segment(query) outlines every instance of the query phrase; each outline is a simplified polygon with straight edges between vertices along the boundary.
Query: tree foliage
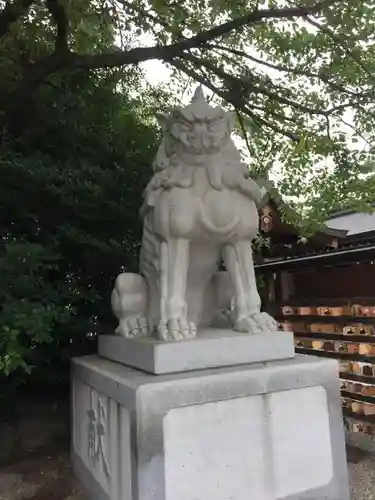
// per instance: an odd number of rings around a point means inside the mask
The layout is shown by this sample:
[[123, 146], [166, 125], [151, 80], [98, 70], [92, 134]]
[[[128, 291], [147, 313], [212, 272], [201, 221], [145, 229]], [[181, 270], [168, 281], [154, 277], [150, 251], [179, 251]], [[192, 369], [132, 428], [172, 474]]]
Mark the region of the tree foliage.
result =
[[[50, 382], [67, 375], [68, 361], [72, 355], [90, 351], [96, 345], [93, 341], [99, 332], [113, 331], [114, 323], [110, 309], [109, 298], [114, 279], [121, 270], [136, 270], [141, 232], [138, 209], [144, 187], [149, 177], [158, 137], [152, 118], [156, 109], [166, 107], [167, 95], [157, 89], [135, 93], [141, 82], [141, 74], [135, 67], [119, 73], [113, 69], [93, 71], [73, 70], [54, 74], [38, 88], [29, 101], [23, 101], [27, 114], [19, 107], [13, 116], [14, 120], [8, 120], [7, 100], [17, 88], [22, 79], [15, 69], [21, 53], [29, 57], [45, 50], [47, 35], [42, 33], [40, 25], [44, 25], [45, 11], [38, 13], [38, 26], [33, 28], [28, 20], [17, 28], [24, 34], [11, 43], [6, 38], [7, 55], [2, 58], [0, 124], [2, 132], [0, 148], [0, 378], [12, 374], [12, 380], [22, 380], [24, 374], [32, 371], [34, 376]], [[108, 48], [113, 42], [111, 28], [97, 24], [95, 17], [92, 21], [92, 37]], [[87, 39], [77, 37], [76, 44], [82, 51], [87, 45]]]
[[[115, 0], [102, 2], [90, 0], [50, 0], [35, 2], [28, 0], [14, 0], [6, 4], [0, 16], [1, 50], [6, 50], [8, 40], [21, 39], [25, 31], [37, 33], [34, 51], [27, 56], [11, 100], [7, 98], [9, 123], [15, 120], [18, 125], [26, 103], [40, 86], [49, 82], [54, 75], [78, 69], [85, 71], [107, 68], [128, 68], [150, 59], [159, 59], [174, 70], [175, 79], [188, 78], [202, 83], [215, 94], [216, 98], [237, 110], [240, 130], [246, 140], [254, 173], [265, 175], [278, 173], [280, 191], [289, 196], [303, 196], [304, 207], [322, 216], [330, 209], [353, 203], [368, 204], [373, 197], [374, 109], [374, 33], [375, 6], [373, 2], [360, 0], [199, 0]], [[109, 47], [93, 28], [98, 23], [107, 28], [106, 32], [117, 36], [117, 46]], [[145, 36], [154, 41], [154, 45], [144, 46]]]
[[0, 372], [6, 373], [38, 367], [52, 366], [72, 353], [72, 343], [78, 350], [96, 333], [112, 328], [108, 299], [112, 280], [124, 265], [127, 270], [136, 269], [140, 230], [137, 208], [157, 142], [152, 116], [156, 109], [166, 108], [169, 100], [163, 91], [146, 87], [139, 63], [154, 59], [160, 60], [172, 71], [171, 86], [184, 87], [193, 81], [203, 83], [216, 101], [237, 110], [237, 126], [247, 146], [250, 165], [254, 175], [276, 175], [282, 195], [302, 197], [306, 213], [321, 219], [329, 209], [354, 204], [362, 206], [372, 202], [375, 186], [373, 167], [375, 123], [374, 88], [375, 66], [375, 3], [362, 0], [117, 0], [0, 0], [0, 222], [1, 226], [0, 285]]

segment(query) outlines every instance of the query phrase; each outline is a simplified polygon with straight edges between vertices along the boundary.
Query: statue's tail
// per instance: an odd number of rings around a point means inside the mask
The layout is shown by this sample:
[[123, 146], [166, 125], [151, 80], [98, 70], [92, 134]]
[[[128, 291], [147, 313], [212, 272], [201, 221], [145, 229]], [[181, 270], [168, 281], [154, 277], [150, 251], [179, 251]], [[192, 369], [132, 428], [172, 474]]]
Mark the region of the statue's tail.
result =
[[145, 314], [145, 310], [147, 301], [147, 288], [146, 283], [143, 277], [137, 274], [131, 273], [122, 273], [117, 276], [114, 287], [111, 294], [111, 304], [114, 315], [120, 320], [130, 314]]

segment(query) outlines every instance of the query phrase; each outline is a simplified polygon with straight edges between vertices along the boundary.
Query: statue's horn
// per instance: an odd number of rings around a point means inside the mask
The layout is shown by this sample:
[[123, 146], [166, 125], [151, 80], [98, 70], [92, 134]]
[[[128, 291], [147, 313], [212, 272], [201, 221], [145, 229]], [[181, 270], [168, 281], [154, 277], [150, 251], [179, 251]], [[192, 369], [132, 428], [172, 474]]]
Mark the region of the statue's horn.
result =
[[206, 102], [205, 99], [202, 85], [199, 85], [196, 89], [193, 96], [191, 103], [199, 102], [204, 101], [202, 102]]

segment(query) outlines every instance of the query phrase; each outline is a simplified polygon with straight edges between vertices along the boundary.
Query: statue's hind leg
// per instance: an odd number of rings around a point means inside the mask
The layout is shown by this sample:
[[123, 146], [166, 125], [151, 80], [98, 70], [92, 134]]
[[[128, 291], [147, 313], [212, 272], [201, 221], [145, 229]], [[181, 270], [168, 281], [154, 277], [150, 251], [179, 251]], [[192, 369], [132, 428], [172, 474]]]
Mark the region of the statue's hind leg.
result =
[[229, 244], [224, 247], [223, 257], [233, 285], [235, 306], [234, 317], [234, 328], [239, 331], [246, 332], [254, 334], [276, 330], [277, 324], [275, 320], [266, 313], [260, 313], [261, 304], [261, 300], [257, 289], [252, 254], [251, 243], [247, 241], [241, 241]]

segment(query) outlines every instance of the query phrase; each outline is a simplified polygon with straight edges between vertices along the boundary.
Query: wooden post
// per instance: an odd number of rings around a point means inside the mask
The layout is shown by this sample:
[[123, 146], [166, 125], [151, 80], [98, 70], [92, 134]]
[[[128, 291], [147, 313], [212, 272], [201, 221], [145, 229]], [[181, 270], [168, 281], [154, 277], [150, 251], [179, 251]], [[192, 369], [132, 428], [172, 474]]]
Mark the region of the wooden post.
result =
[[280, 274], [281, 297], [281, 301], [284, 302], [289, 301], [290, 299], [293, 295], [295, 290], [294, 285], [294, 277], [292, 273], [288, 271], [282, 271]]

